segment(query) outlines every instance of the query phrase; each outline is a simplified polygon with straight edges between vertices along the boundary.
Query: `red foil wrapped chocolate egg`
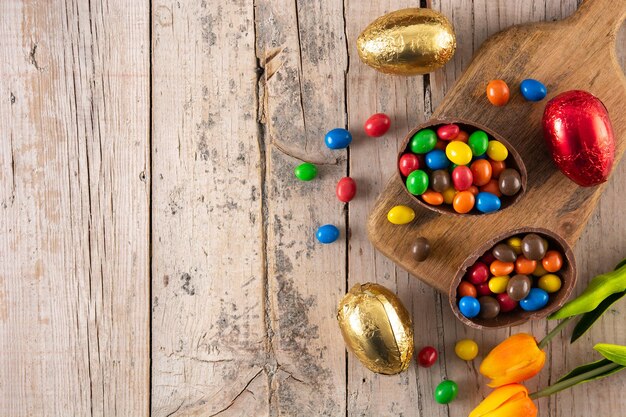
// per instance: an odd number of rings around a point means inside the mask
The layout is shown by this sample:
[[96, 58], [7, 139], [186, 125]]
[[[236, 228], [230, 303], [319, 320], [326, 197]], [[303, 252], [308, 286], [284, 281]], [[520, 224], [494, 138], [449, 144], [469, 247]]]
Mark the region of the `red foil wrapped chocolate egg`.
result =
[[594, 186], [605, 182], [608, 178], [613, 165], [615, 153], [615, 143], [613, 131], [607, 110], [599, 99], [586, 91], [572, 90], [561, 94], [555, 97], [547, 103], [542, 119], [544, 138], [554, 161], [558, 168], [570, 179], [582, 187]]

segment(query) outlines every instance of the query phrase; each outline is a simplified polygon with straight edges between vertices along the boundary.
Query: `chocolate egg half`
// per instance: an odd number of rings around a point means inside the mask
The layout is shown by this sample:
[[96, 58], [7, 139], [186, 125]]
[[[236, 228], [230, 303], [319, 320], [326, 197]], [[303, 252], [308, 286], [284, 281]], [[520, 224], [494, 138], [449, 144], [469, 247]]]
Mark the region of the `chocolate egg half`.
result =
[[375, 283], [355, 284], [339, 303], [337, 317], [342, 334], [347, 346], [368, 369], [374, 372], [384, 374], [396, 374], [408, 368], [413, 354], [414, 346], [412, 324], [409, 314], [396, 295], [385, 287]]
[[445, 16], [429, 8], [409, 8], [392, 12], [382, 16], [371, 23], [360, 35], [357, 40], [357, 48], [359, 56], [363, 62], [381, 72], [399, 75], [413, 75], [429, 73], [441, 67], [451, 59], [456, 49], [456, 39], [453, 27]]

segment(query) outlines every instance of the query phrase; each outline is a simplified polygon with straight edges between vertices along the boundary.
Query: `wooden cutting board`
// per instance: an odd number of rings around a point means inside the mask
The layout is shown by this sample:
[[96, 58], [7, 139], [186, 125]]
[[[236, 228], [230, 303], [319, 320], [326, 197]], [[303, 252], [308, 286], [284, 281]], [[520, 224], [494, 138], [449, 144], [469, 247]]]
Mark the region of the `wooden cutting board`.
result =
[[[527, 193], [513, 206], [496, 214], [472, 216], [457, 216], [441, 215], [419, 206], [406, 191], [399, 175], [394, 175], [378, 199], [368, 219], [368, 235], [375, 247], [385, 255], [425, 282], [445, 293], [450, 293], [451, 282], [465, 261], [494, 237], [506, 234], [511, 230], [529, 227], [549, 229], [573, 246], [581, 234], [605, 186], [583, 188], [566, 178], [554, 165], [543, 142], [541, 120], [544, 108], [548, 100], [562, 92], [577, 89], [589, 91], [604, 102], [611, 118], [616, 139], [616, 167], [626, 147], [626, 80], [616, 58], [615, 45], [617, 33], [626, 14], [626, 0], [587, 0], [574, 15], [564, 21], [514, 26], [489, 38], [475, 55], [472, 62], [433, 115], [433, 119], [462, 119], [486, 126], [506, 138], [522, 156], [528, 172]], [[486, 98], [485, 91], [488, 80], [503, 79], [510, 85], [511, 99], [505, 107], [493, 107]], [[541, 80], [548, 89], [548, 98], [536, 103], [525, 101], [519, 91], [519, 84], [525, 77]], [[400, 204], [410, 206], [416, 211], [416, 219], [408, 225], [397, 226], [387, 222], [386, 215], [390, 208]], [[420, 264], [411, 257], [411, 245], [418, 236], [426, 237], [431, 243], [431, 256]], [[605, 215], [624, 216], [625, 211]]]

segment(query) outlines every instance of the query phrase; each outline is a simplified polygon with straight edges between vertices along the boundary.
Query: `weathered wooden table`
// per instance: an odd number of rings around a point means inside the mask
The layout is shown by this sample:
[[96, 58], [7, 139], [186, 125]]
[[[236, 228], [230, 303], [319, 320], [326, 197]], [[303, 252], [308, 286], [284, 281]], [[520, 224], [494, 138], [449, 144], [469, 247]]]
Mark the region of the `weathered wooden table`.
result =
[[[0, 6], [0, 410], [2, 416], [206, 416], [321, 415], [463, 417], [488, 392], [475, 364], [458, 361], [452, 349], [457, 338], [473, 337], [485, 351], [512, 331], [476, 332], [455, 321], [444, 298], [375, 252], [366, 239], [365, 216], [393, 169], [398, 145], [408, 130], [429, 116], [485, 38], [510, 24], [565, 18], [576, 9], [577, 0], [438, 0], [429, 5], [450, 17], [457, 31], [458, 51], [445, 69], [424, 77], [403, 78], [380, 75], [358, 61], [354, 42], [362, 27], [384, 12], [417, 4], [413, 1], [308, 1], [80, 0], [52, 1], [2, 0]], [[398, 377], [371, 374], [346, 352], [335, 319], [336, 304], [349, 286], [375, 280], [396, 291], [413, 314], [417, 347], [430, 343], [440, 350], [440, 359], [432, 369], [412, 367]], [[611, 268], [626, 255], [626, 164], [617, 165], [603, 199], [575, 250], [580, 271], [578, 293], [591, 276]], [[538, 402], [541, 416], [622, 416], [626, 414], [625, 374], [582, 386]], [[622, 301], [592, 331], [572, 347], [562, 337], [551, 344], [546, 369], [528, 387], [545, 386], [571, 368], [591, 359], [593, 342], [626, 343], [625, 306]], [[393, 130], [382, 139], [365, 138], [361, 125], [369, 115], [380, 110], [392, 116]], [[323, 133], [336, 126], [348, 126], [356, 137], [349, 151], [331, 152], [323, 146]], [[434, 403], [432, 389], [444, 376], [457, 381], [462, 389], [457, 401], [446, 407]], [[335, 181], [348, 174], [358, 181], [359, 195], [346, 207], [334, 198]], [[324, 222], [341, 225], [342, 241], [325, 247], [315, 243], [314, 228]], [[292, 167], [305, 159], [320, 165], [320, 179], [303, 185], [293, 178]], [[514, 328], [541, 336], [554, 324], [543, 321]], [[624, 61], [626, 38], [622, 29], [620, 58]]]

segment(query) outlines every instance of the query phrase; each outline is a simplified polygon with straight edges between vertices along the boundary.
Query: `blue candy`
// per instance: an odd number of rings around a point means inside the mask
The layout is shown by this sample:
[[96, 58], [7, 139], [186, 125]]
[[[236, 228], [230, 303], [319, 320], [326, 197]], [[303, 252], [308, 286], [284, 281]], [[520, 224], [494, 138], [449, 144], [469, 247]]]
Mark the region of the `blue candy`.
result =
[[450, 162], [446, 155], [445, 151], [438, 149], [436, 149], [429, 152], [425, 155], [425, 162], [428, 168], [432, 170], [436, 170], [443, 169], [447, 168], [450, 164]]
[[486, 192], [479, 192], [476, 198], [476, 207], [480, 212], [485, 213], [490, 213], [499, 210], [501, 206], [501, 201], [499, 197], [492, 193]]
[[526, 79], [521, 82], [520, 86], [520, 90], [524, 98], [529, 101], [539, 101], [546, 97], [547, 93], [546, 87], [540, 82], [534, 79]]
[[539, 288], [532, 288], [527, 296], [519, 302], [521, 308], [526, 311], [535, 311], [540, 309], [546, 306], [548, 302], [549, 298], [548, 293], [544, 290]]
[[480, 303], [475, 297], [465, 296], [460, 299], [459, 304], [459, 310], [465, 317], [470, 318], [476, 317], [480, 311]]
[[318, 241], [324, 244], [328, 244], [333, 242], [337, 240], [339, 236], [339, 232], [338, 228], [331, 224], [327, 224], [319, 227], [316, 234]]
[[341, 149], [345, 148], [350, 145], [352, 140], [352, 136], [348, 130], [341, 128], [335, 128], [328, 132], [325, 136], [325, 143], [328, 148], [333, 149]]

